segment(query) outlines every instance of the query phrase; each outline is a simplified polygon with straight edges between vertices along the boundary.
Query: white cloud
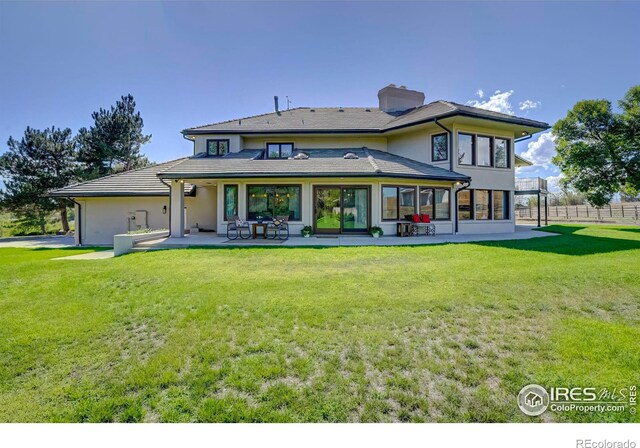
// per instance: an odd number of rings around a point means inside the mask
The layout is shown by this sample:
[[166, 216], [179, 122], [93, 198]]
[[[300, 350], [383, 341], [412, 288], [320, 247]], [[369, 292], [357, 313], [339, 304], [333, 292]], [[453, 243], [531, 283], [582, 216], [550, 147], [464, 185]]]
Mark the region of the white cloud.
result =
[[529, 143], [526, 151], [519, 155], [532, 162], [535, 167], [542, 167], [546, 169], [553, 165], [551, 159], [556, 155], [555, 144], [555, 138], [550, 131], [546, 133], [542, 134], [537, 140]]
[[519, 103], [519, 109], [522, 111], [530, 110], [531, 109], [535, 109], [541, 106], [541, 101], [537, 101], [529, 100], [528, 99], [524, 101]]
[[484, 91], [482, 89], [478, 89], [476, 93], [477, 96], [482, 99], [484, 96]]
[[560, 181], [564, 176], [564, 174], [560, 173], [559, 175], [546, 177], [548, 191], [552, 193], [559, 193], [561, 190], [560, 185]]
[[500, 90], [496, 90], [493, 95], [491, 95], [486, 101], [472, 100], [468, 101], [467, 104], [479, 108], [512, 115], [514, 114], [512, 106], [509, 99], [514, 92], [513, 90], [502, 92]]

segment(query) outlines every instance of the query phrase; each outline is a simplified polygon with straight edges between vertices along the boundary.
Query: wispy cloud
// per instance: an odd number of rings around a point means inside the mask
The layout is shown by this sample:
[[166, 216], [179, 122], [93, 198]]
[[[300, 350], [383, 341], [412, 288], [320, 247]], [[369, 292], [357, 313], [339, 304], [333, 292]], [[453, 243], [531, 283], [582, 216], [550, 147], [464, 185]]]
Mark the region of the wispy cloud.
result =
[[480, 98], [482, 99], [484, 96], [484, 91], [482, 89], [478, 89], [476, 92], [476, 95]]
[[541, 102], [528, 99], [524, 101], [519, 103], [519, 109], [522, 111], [527, 111], [531, 109], [535, 109], [541, 106]]
[[[479, 100], [471, 100], [466, 103], [469, 105], [479, 108], [512, 115], [514, 114], [513, 109], [509, 99], [514, 92], [513, 90], [503, 92], [497, 89], [489, 98], [483, 101]], [[479, 95], [480, 92], [484, 96], [484, 92], [480, 89], [476, 94], [482, 99], [484, 97]]]

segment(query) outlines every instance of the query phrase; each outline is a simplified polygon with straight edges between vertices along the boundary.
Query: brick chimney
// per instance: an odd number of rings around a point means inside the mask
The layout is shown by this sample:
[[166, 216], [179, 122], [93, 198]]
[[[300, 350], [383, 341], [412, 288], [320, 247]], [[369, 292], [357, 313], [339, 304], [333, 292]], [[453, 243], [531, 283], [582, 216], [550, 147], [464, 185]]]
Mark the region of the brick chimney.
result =
[[407, 89], [406, 86], [402, 86], [398, 87], [392, 83], [378, 91], [379, 108], [385, 112], [397, 112], [421, 106], [424, 104], [425, 96], [423, 92]]

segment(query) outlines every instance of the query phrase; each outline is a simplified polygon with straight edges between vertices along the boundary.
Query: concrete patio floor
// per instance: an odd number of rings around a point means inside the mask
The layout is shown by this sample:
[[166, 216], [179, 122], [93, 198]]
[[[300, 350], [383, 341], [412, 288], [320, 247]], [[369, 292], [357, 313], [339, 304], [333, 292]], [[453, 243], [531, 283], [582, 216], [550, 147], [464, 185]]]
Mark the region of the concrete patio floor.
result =
[[557, 235], [552, 233], [536, 231], [533, 226], [516, 226], [516, 231], [512, 233], [484, 234], [448, 235], [402, 237], [392, 236], [384, 236], [377, 239], [367, 235], [356, 236], [342, 235], [326, 237], [322, 236], [314, 236], [307, 238], [299, 236], [293, 236], [286, 240], [268, 240], [262, 239], [236, 240], [230, 241], [226, 237], [214, 235], [187, 235], [181, 238], [163, 238], [155, 240], [146, 241], [136, 244], [135, 248], [141, 249], [162, 248], [180, 248], [200, 246], [213, 247], [241, 247], [264, 246], [299, 247], [311, 246], [315, 247], [322, 246], [330, 247], [347, 246], [384, 246], [423, 245], [449, 243], [458, 243], [490, 241], [517, 240], [552, 236]]

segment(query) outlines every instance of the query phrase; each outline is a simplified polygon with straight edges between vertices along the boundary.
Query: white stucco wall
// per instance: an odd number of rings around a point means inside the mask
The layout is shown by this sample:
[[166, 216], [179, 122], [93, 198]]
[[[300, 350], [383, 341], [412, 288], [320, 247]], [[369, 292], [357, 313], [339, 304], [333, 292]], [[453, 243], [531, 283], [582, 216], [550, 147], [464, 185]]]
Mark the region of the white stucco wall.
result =
[[[113, 235], [136, 229], [135, 221], [129, 220], [137, 211], [147, 211], [147, 227], [153, 229], [169, 229], [169, 196], [161, 197], [107, 197], [77, 198], [76, 201], [81, 204], [82, 245], [113, 245]], [[216, 186], [210, 187], [197, 187], [195, 197], [185, 197], [186, 221], [185, 228], [188, 229], [197, 223], [200, 227], [215, 230], [217, 222], [216, 207]], [[167, 206], [167, 212], [163, 213], [163, 206]]]

